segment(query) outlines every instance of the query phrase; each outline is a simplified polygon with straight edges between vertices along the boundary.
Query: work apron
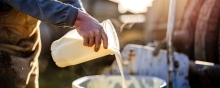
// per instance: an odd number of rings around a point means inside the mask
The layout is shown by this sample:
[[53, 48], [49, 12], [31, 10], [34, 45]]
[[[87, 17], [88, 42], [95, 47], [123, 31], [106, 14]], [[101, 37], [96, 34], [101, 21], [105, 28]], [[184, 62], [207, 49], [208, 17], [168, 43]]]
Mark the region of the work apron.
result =
[[0, 12], [0, 88], [38, 88], [38, 76], [39, 72], [38, 65], [38, 59], [41, 46], [40, 43], [40, 36], [38, 28], [38, 20], [32, 17], [14, 9], [4, 12]]

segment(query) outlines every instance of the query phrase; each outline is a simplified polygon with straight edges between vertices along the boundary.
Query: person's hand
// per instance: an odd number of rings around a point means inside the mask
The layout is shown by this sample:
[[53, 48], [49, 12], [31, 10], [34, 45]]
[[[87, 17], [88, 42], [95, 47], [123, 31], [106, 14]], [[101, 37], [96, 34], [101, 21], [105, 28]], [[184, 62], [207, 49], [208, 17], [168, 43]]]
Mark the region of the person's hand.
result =
[[78, 13], [76, 20], [74, 24], [74, 25], [76, 28], [76, 29], [80, 36], [82, 36], [84, 41], [83, 44], [86, 46], [92, 47], [95, 43], [94, 51], [98, 52], [97, 51], [99, 50], [101, 43], [102, 42], [103, 42], [103, 46], [106, 50], [108, 46], [108, 39], [106, 34], [103, 29], [103, 28], [96, 19], [95, 19], [88, 14], [83, 12], [79, 10]]

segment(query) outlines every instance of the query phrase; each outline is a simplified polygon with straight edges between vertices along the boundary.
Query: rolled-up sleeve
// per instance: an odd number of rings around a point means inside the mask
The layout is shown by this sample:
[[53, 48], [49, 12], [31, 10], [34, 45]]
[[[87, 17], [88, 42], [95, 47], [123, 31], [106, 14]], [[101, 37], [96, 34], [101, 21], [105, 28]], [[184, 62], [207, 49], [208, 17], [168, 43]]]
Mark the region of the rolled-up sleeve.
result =
[[[54, 25], [62, 27], [73, 27], [73, 25], [77, 16], [79, 8], [76, 7], [72, 5], [60, 2], [61, 1], [51, 0], [5, 0], [5, 2], [12, 6], [14, 8], [37, 19], [45, 22], [48, 23], [54, 24]], [[77, 3], [75, 2], [71, 2], [75, 4]]]
[[75, 7], [80, 8], [78, 9], [83, 9], [83, 7], [81, 1], [82, 0], [57, 0], [63, 2], [63, 3], [67, 3], [74, 6]]
[[86, 10], [85, 10], [81, 1], [82, 0], [57, 0], [63, 2], [63, 3], [67, 3], [74, 6], [75, 7], [76, 7], [82, 11], [86, 13]]

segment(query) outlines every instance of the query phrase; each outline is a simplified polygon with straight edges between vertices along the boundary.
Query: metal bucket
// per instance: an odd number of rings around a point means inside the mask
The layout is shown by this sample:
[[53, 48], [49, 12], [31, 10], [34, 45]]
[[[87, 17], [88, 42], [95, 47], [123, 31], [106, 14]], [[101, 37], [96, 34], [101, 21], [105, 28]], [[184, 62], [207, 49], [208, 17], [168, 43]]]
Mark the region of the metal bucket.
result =
[[[107, 76], [103, 75], [99, 75], [95, 76], [86, 76], [78, 79], [74, 81], [73, 80], [72, 87], [73, 88], [122, 88], [121, 85], [121, 76], [119, 75], [111, 75]], [[146, 76], [132, 76], [128, 75], [130, 76], [126, 76], [126, 84], [128, 88], [166, 88], [166, 82], [162, 79], [156, 77]]]

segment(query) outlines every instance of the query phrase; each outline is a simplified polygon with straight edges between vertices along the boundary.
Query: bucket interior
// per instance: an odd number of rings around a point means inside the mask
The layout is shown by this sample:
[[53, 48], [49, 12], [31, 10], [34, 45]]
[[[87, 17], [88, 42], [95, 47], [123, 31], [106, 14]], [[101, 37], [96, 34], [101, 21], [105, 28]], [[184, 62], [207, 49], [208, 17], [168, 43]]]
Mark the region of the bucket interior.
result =
[[[74, 81], [72, 85], [73, 87], [74, 88], [123, 88], [121, 87], [121, 83], [122, 81], [121, 76], [85, 76], [87, 77], [83, 77], [78, 79]], [[126, 79], [126, 84], [128, 88], [164, 88], [166, 87], [166, 83], [165, 81], [161, 79], [156, 77], [144, 76], [126, 76], [125, 81]]]

